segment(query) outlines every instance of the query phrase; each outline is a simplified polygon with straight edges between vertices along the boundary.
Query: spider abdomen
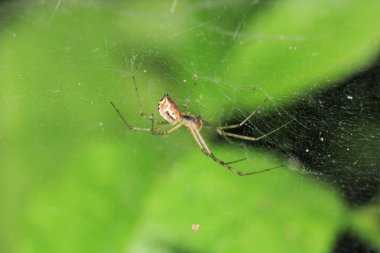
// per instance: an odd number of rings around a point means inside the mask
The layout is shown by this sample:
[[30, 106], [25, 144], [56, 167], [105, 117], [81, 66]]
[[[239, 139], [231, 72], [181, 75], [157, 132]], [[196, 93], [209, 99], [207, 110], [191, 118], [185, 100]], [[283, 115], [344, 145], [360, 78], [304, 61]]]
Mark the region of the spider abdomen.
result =
[[174, 123], [178, 121], [180, 119], [181, 115], [181, 114], [177, 106], [173, 100], [172, 100], [168, 94], [165, 94], [161, 100], [159, 102], [158, 106], [158, 110], [160, 114], [164, 119], [170, 123]]

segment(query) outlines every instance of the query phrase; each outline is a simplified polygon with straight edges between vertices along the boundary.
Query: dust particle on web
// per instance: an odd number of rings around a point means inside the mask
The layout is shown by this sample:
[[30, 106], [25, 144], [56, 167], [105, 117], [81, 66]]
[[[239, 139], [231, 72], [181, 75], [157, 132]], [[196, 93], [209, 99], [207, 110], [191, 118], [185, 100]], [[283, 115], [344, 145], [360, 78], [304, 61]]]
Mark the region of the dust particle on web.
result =
[[199, 231], [200, 228], [200, 224], [192, 224], [192, 230], [195, 231]]

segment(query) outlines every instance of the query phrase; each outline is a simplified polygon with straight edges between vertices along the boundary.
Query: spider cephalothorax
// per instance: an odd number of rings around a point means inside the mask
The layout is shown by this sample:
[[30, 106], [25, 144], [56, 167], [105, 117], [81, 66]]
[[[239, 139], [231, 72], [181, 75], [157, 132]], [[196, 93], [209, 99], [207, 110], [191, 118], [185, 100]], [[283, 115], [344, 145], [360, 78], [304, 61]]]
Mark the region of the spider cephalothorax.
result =
[[183, 125], [188, 128], [191, 129], [197, 129], [198, 131], [201, 130], [203, 122], [200, 116], [189, 116], [185, 115], [180, 119], [183, 121]]

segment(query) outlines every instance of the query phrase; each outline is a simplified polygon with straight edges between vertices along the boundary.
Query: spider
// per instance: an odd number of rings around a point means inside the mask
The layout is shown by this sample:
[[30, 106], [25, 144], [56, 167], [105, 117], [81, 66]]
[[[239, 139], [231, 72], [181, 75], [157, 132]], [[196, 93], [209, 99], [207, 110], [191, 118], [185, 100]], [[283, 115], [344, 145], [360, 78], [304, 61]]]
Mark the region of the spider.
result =
[[[146, 115], [143, 110], [141, 101], [134, 76], [133, 77], [133, 81], [139, 105], [140, 115], [145, 119], [151, 121], [151, 127], [149, 128], [136, 127], [129, 124], [128, 122], [114, 104], [113, 102], [110, 102], [113, 107], [127, 128], [136, 131], [144, 131], [149, 132], [153, 135], [168, 135], [183, 126], [189, 130], [203, 153], [208, 157], [239, 176], [246, 176], [266, 172], [283, 166], [282, 165], [248, 173], [240, 171], [229, 165], [247, 159], [245, 158], [229, 162], [226, 162], [216, 157], [212, 151], [209, 148], [200, 132], [203, 125], [207, 125], [213, 127], [219, 135], [237, 138], [250, 141], [257, 141], [264, 138], [280, 129], [290, 123], [289, 122], [273, 130], [258, 137], [252, 137], [226, 132], [225, 130], [237, 128], [243, 126], [264, 104], [266, 100], [258, 107], [251, 114], [238, 124], [215, 127], [205, 121], [199, 116], [197, 116], [181, 111], [172, 98], [166, 92], [158, 104], [158, 111], [159, 113], [165, 121], [156, 122], [156, 124], [170, 124], [171, 128], [167, 130], [162, 130], [166, 127], [155, 128], [155, 121], [153, 115], [149, 116]], [[196, 83], [195, 82], [189, 96], [190, 98]], [[184, 106], [184, 111], [186, 111], [188, 98]]]

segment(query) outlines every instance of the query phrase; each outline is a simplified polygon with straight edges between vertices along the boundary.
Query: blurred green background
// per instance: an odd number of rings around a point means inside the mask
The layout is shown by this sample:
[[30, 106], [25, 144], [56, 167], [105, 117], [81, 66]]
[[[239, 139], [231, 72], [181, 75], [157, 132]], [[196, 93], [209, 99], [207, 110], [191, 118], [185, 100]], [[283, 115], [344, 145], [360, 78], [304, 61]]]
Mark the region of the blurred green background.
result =
[[[131, 1], [60, 0], [56, 1], [1, 1], [0, 6], [0, 246], [1, 252], [243, 252], [332, 252], [338, 236], [342, 230], [349, 228], [374, 249], [380, 252], [379, 197], [360, 207], [352, 208], [333, 186], [285, 154], [217, 138], [214, 132], [205, 130], [205, 138], [216, 155], [226, 161], [247, 156], [247, 160], [235, 166], [244, 171], [267, 168], [284, 163], [286, 168], [250, 177], [238, 177], [203, 155], [185, 128], [162, 138], [130, 131], [124, 126], [108, 102], [113, 101], [133, 125], [147, 127], [149, 123], [140, 118], [131, 76], [136, 76], [144, 110], [148, 113], [156, 113], [157, 102], [166, 91], [180, 104], [184, 103], [194, 80], [194, 75], [199, 77], [195, 91], [189, 102], [190, 111], [215, 124], [236, 123], [265, 100], [269, 99], [262, 112], [277, 117], [282, 124], [296, 118], [295, 125], [305, 125], [284, 108], [319, 90], [331, 87], [370, 66], [377, 59], [380, 39], [380, 1], [363, 2], [334, 0], [311, 1], [297, 0], [273, 1]], [[192, 224], [201, 224], [198, 232], [191, 229]], [[342, 175], [346, 173], [341, 167], [336, 169]], [[267, 123], [272, 130], [278, 125]], [[379, 129], [378, 117], [374, 128]]]

